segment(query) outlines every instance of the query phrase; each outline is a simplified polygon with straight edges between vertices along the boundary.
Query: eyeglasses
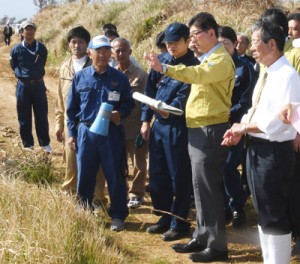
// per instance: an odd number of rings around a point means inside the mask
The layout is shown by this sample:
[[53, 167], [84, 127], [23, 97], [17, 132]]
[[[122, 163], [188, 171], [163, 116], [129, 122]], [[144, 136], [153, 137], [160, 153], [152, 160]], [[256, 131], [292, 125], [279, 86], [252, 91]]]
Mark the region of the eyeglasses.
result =
[[203, 32], [206, 32], [208, 30], [199, 30], [201, 31], [193, 32], [192, 35], [191, 33], [189, 37], [191, 38], [195, 38], [199, 36], [197, 35], [199, 35]]

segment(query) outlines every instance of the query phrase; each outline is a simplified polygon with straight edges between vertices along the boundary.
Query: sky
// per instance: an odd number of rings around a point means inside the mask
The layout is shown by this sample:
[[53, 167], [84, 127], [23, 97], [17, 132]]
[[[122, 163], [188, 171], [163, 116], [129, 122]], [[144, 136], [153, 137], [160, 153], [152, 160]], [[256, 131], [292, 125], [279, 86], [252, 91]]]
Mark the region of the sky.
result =
[[0, 0], [0, 19], [4, 17], [6, 15], [9, 17], [14, 17], [18, 20], [25, 18], [29, 19], [33, 17], [37, 12], [38, 8], [33, 4], [33, 0]]

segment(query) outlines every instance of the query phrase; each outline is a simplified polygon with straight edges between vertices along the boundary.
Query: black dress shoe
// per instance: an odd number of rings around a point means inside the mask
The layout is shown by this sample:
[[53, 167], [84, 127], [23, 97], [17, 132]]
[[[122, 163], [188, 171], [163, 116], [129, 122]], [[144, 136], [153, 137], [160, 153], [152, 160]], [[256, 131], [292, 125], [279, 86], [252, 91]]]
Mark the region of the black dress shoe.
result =
[[246, 223], [246, 215], [244, 211], [245, 210], [241, 210], [239, 211], [234, 211], [233, 213], [232, 226], [236, 228], [238, 228], [244, 226]]
[[190, 233], [186, 231], [187, 232], [177, 231], [173, 229], [169, 229], [167, 232], [162, 235], [162, 239], [165, 241], [172, 241], [180, 239], [184, 237]]
[[189, 243], [181, 244], [174, 244], [172, 247], [176, 252], [181, 253], [189, 253], [203, 250], [205, 247], [200, 244], [196, 239], [193, 239], [188, 242]]
[[220, 261], [224, 261], [228, 260], [228, 252], [222, 252], [211, 248], [207, 248], [199, 252], [190, 254], [189, 258], [194, 262], [209, 262]]
[[226, 210], [225, 213], [225, 224], [227, 225], [231, 223], [233, 216], [233, 212], [232, 214], [231, 210]]
[[153, 234], [160, 234], [166, 232], [169, 228], [168, 226], [164, 226], [159, 224], [154, 224], [156, 225], [149, 226], [146, 230], [146, 232]]

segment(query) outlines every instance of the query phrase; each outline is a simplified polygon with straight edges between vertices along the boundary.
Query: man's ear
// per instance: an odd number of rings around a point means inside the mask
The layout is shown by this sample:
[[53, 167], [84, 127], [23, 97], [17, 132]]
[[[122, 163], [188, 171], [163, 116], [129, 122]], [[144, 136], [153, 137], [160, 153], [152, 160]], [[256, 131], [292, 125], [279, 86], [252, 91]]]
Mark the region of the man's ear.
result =
[[269, 40], [268, 43], [269, 46], [272, 50], [277, 47], [277, 46], [276, 42], [273, 38]]
[[212, 29], [208, 29], [207, 32], [210, 38], [212, 38], [216, 37], [216, 35], [215, 30], [211, 28]]
[[92, 59], [91, 56], [91, 54], [90, 49], [87, 49], [87, 55], [88, 55], [90, 59]]
[[129, 55], [133, 54], [132, 53], [132, 49], [129, 50]]

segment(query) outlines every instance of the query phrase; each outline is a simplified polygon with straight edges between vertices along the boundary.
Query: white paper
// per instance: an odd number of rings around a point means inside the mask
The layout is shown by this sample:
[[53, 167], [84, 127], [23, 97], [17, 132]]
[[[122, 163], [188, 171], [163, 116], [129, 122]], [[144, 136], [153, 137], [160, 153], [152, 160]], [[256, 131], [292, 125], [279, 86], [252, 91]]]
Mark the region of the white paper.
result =
[[182, 110], [166, 104], [165, 102], [159, 101], [156, 100], [138, 92], [134, 92], [132, 95], [132, 97], [136, 100], [148, 105], [155, 108], [159, 110], [165, 111], [175, 115], [181, 115], [183, 114], [183, 110]]

